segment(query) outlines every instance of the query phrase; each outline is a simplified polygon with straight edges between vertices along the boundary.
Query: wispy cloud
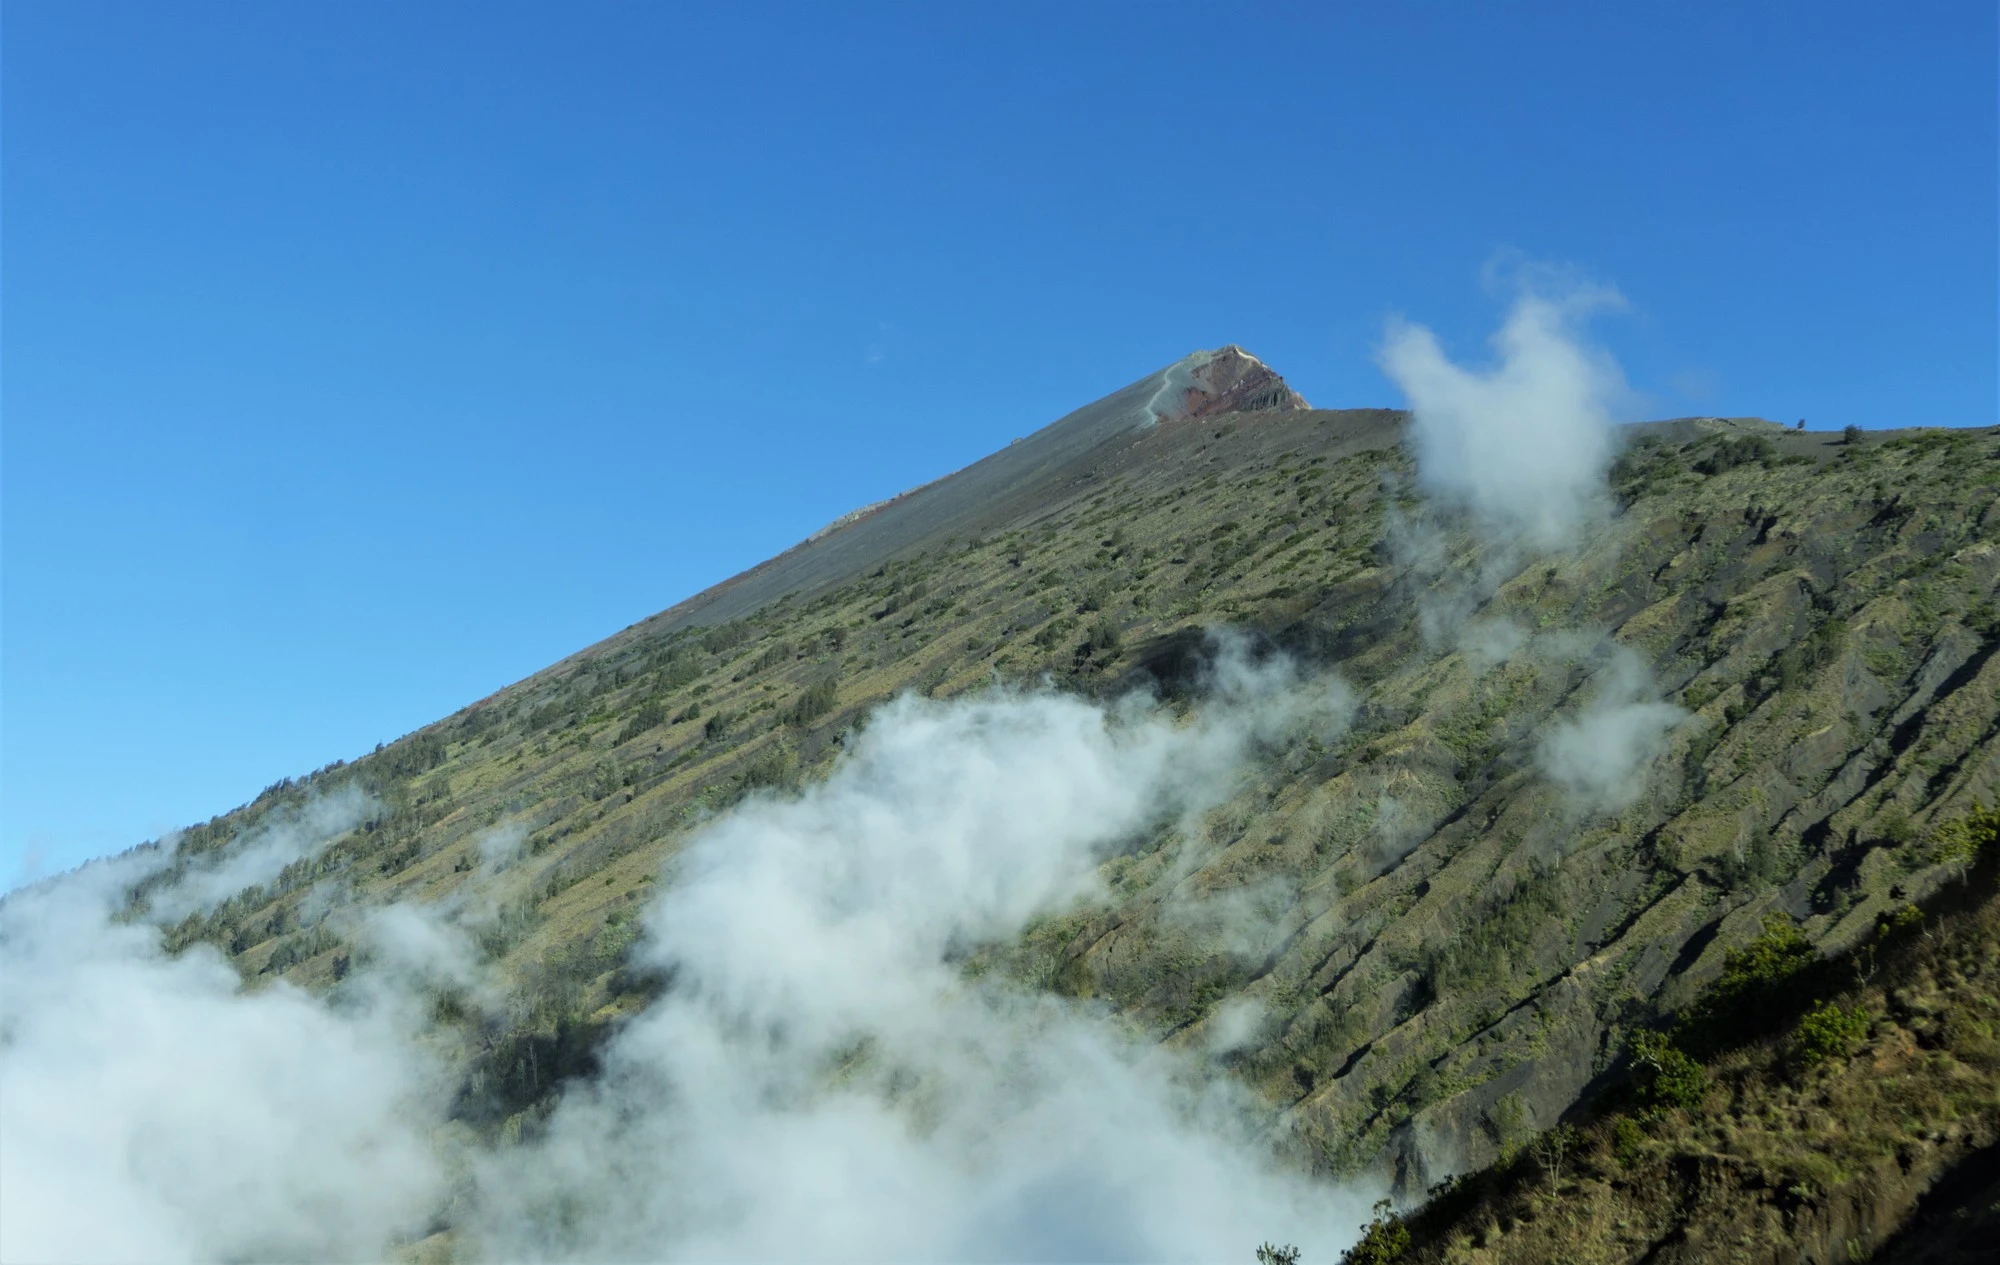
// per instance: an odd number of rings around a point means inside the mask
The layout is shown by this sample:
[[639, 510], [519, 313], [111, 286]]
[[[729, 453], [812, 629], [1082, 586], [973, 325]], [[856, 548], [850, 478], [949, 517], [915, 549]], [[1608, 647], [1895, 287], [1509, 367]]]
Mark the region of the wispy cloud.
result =
[[[1581, 279], [1575, 271], [1504, 256], [1488, 268], [1488, 283], [1513, 292], [1510, 310], [1491, 340], [1495, 358], [1485, 366], [1467, 367], [1451, 361], [1428, 328], [1391, 320], [1381, 352], [1381, 366], [1407, 397], [1411, 414], [1408, 440], [1417, 462], [1417, 483], [1435, 512], [1391, 519], [1391, 542], [1418, 592], [1418, 615], [1427, 642], [1460, 650], [1478, 672], [1525, 653], [1602, 655], [1593, 698], [1580, 712], [1553, 725], [1536, 748], [1539, 767], [1585, 811], [1621, 808], [1639, 795], [1645, 767], [1685, 712], [1655, 699], [1649, 666], [1634, 652], [1595, 630], [1560, 630], [1535, 637], [1505, 617], [1479, 617], [1486, 600], [1534, 558], [1577, 550], [1612, 511], [1606, 477], [1618, 449], [1614, 415], [1635, 400], [1613, 358], [1585, 338], [1584, 323], [1594, 314], [1624, 307], [1615, 289]], [[1454, 554], [1452, 537], [1435, 511], [1462, 516], [1472, 529], [1476, 552]]]
[[1411, 410], [1410, 442], [1416, 454], [1420, 487], [1441, 503], [1470, 513], [1483, 530], [1544, 550], [1568, 546], [1606, 509], [1605, 476], [1615, 455], [1614, 410], [1629, 393], [1614, 360], [1583, 338], [1582, 323], [1593, 313], [1622, 306], [1616, 291], [1541, 273], [1523, 273], [1509, 313], [1491, 340], [1495, 360], [1487, 366], [1467, 367], [1451, 361], [1430, 329], [1399, 319], [1391, 320], [1380, 354], [1381, 367], [1403, 392]]
[[1614, 642], [1608, 644], [1607, 663], [1597, 672], [1592, 697], [1573, 717], [1553, 723], [1537, 750], [1538, 762], [1551, 779], [1591, 810], [1615, 810], [1631, 804], [1642, 793], [1644, 769], [1661, 750], [1666, 734], [1689, 715], [1683, 708], [1657, 700], [1649, 667], [1635, 652]]
[[278, 878], [287, 866], [309, 855], [379, 813], [379, 806], [360, 788], [350, 783], [327, 795], [313, 798], [299, 807], [272, 814], [251, 831], [235, 839], [213, 853], [195, 857], [175, 883], [158, 891], [151, 899], [151, 913], [162, 920], [173, 921], [194, 912], [207, 910], [248, 888], [267, 884]]

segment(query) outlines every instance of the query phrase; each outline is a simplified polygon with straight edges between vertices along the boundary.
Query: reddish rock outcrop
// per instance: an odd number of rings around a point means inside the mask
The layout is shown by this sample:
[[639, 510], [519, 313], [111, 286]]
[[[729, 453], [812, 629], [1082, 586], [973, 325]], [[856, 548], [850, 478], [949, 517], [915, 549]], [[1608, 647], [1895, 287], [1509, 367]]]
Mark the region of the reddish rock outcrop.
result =
[[1164, 420], [1207, 417], [1234, 412], [1265, 410], [1305, 410], [1312, 407], [1277, 374], [1257, 358], [1235, 345], [1228, 345], [1218, 350], [1197, 352], [1183, 362], [1193, 380], [1180, 391], [1180, 398], [1161, 411]]

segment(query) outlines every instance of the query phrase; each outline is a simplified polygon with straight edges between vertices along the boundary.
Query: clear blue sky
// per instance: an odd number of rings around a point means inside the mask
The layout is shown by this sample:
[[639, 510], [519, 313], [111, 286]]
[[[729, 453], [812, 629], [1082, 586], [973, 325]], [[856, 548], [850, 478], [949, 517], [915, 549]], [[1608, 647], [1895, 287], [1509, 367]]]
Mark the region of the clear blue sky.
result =
[[1476, 354], [1497, 310], [1477, 278], [1497, 249], [1575, 263], [1624, 290], [1632, 309], [1600, 329], [1659, 414], [1752, 413], [1824, 427], [1993, 423], [1996, 385], [1996, 30], [1993, 4], [1162, 6], [144, 3], [13, 0], [4, 20], [4, 765], [0, 886], [234, 807], [267, 783], [397, 737], [789, 545], [837, 514], [952, 469], [1197, 347], [1241, 342], [1323, 406], [1396, 403], [1371, 354], [1392, 311], [1433, 325], [1458, 354]]

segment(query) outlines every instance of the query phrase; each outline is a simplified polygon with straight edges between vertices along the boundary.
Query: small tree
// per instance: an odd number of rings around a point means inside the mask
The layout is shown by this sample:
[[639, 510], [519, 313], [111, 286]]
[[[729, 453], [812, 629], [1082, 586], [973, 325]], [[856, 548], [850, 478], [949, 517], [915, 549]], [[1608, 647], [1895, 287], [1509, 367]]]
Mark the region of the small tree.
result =
[[1527, 1128], [1525, 1122], [1525, 1107], [1518, 1091], [1512, 1091], [1499, 1097], [1487, 1111], [1486, 1123], [1499, 1148], [1499, 1161], [1502, 1166], [1510, 1165], [1518, 1154]]
[[1842, 433], [1842, 440], [1844, 444], [1853, 445], [1859, 443], [1863, 437], [1863, 430], [1857, 425], [1849, 424], [1844, 427]]
[[1567, 1155], [1577, 1140], [1576, 1130], [1570, 1124], [1560, 1123], [1536, 1137], [1533, 1146], [1533, 1152], [1538, 1163], [1550, 1175], [1553, 1185], [1560, 1189], [1563, 1166]]
[[829, 676], [808, 687], [783, 714], [782, 718], [785, 723], [801, 727], [808, 726], [831, 712], [837, 704], [838, 688], [835, 680]]
[[1976, 803], [1968, 814], [1942, 824], [1933, 831], [1931, 841], [1931, 855], [1934, 862], [1946, 866], [1961, 883], [1983, 851], [2000, 839], [2000, 809], [1989, 810]]
[[1632, 1056], [1638, 1080], [1638, 1090], [1641, 1100], [1650, 1108], [1691, 1110], [1699, 1106], [1707, 1091], [1706, 1073], [1699, 1063], [1675, 1047], [1668, 1037], [1660, 1033], [1644, 1032], [1635, 1037], [1632, 1043]]
[[1372, 1220], [1363, 1226], [1362, 1238], [1343, 1254], [1342, 1265], [1391, 1265], [1405, 1255], [1412, 1243], [1410, 1232], [1400, 1217], [1392, 1211], [1392, 1204], [1387, 1198], [1375, 1202]]
[[1258, 1247], [1256, 1253], [1258, 1265], [1297, 1265], [1301, 1257], [1300, 1249], [1295, 1246], [1288, 1245], [1280, 1247], [1266, 1242]]
[[1726, 953], [1723, 970], [1697, 1008], [1697, 1013], [1710, 1022], [1730, 1026], [1741, 1024], [1753, 1012], [1779, 997], [1797, 976], [1817, 960], [1817, 951], [1790, 917], [1776, 912], [1764, 916], [1761, 934], [1744, 947]]
[[1116, 621], [1108, 617], [1102, 617], [1093, 623], [1088, 634], [1086, 649], [1091, 654], [1116, 652], [1122, 642], [1122, 633]]
[[1631, 1168], [1639, 1162], [1643, 1154], [1645, 1134], [1637, 1122], [1629, 1117], [1620, 1117], [1613, 1128], [1612, 1139], [1613, 1151], [1622, 1167]]
[[1890, 845], [1899, 847], [1914, 841], [1917, 832], [1906, 811], [1898, 807], [1890, 807], [1878, 817], [1876, 832], [1879, 838]]

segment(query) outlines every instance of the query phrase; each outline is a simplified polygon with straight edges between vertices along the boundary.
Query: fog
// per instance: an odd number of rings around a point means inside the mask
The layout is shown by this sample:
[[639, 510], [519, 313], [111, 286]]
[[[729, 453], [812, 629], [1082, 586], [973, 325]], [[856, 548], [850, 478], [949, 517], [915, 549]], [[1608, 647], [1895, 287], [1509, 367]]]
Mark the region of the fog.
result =
[[152, 914], [162, 921], [174, 921], [190, 913], [210, 909], [247, 888], [265, 885], [276, 879], [287, 866], [308, 855], [379, 812], [379, 806], [357, 786], [349, 784], [329, 794], [316, 797], [298, 808], [277, 813], [214, 853], [194, 857], [171, 885], [159, 888], [150, 901]]
[[1325, 732], [1345, 721], [1345, 691], [1299, 681], [1281, 661], [1255, 669], [1238, 659], [1220, 673], [1215, 694], [1188, 724], [1131, 704], [1110, 710], [1051, 693], [1003, 694], [947, 704], [907, 697], [880, 710], [833, 777], [793, 798], [746, 804], [692, 844], [649, 918], [643, 958], [675, 981], [666, 996], [610, 1046], [605, 1077], [566, 1096], [541, 1142], [483, 1166], [481, 1236], [495, 1256], [524, 1243], [536, 1254], [606, 1258], [1040, 1260], [1203, 1260], [1245, 1255], [1267, 1236], [1338, 1245], [1365, 1215], [1367, 1198], [1315, 1185], [1275, 1164], [1257, 1106], [1239, 1090], [1097, 1009], [965, 970], [963, 956], [979, 944], [1014, 938], [1032, 918], [1093, 899], [1097, 863], [1118, 849], [1148, 846], [1230, 792], [1250, 750], [1306, 726]]
[[1689, 714], [1682, 708], [1658, 701], [1649, 668], [1635, 652], [1614, 642], [1608, 644], [1604, 666], [1594, 675], [1592, 696], [1574, 716], [1552, 723], [1538, 747], [1537, 760], [1546, 773], [1588, 810], [1614, 811], [1633, 803], [1643, 788], [1643, 771], [1661, 749], [1666, 734]]

